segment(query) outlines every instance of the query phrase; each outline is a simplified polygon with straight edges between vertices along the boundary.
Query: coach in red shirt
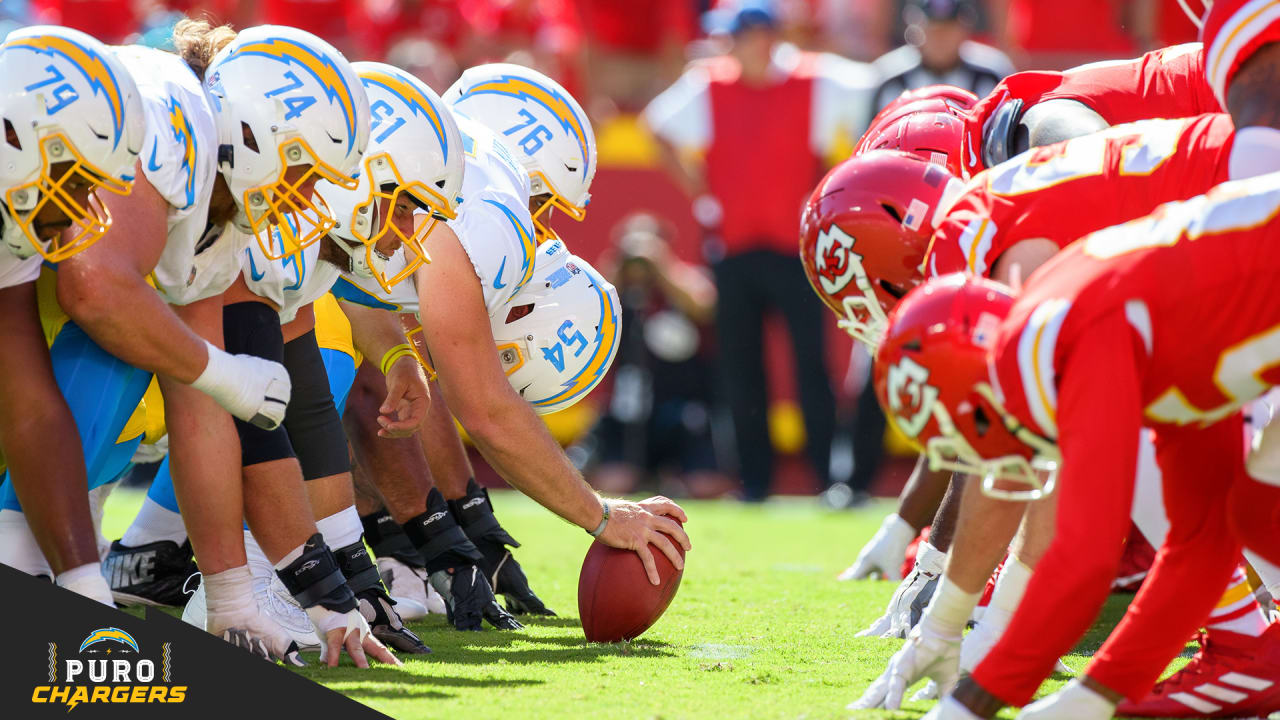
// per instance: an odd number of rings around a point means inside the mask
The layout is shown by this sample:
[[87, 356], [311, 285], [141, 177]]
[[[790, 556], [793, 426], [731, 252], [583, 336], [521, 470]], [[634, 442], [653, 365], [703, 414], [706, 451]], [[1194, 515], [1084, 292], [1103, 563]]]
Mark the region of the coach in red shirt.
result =
[[671, 171], [695, 200], [695, 212], [703, 226], [716, 229], [720, 243], [707, 243], [719, 293], [717, 320], [720, 374], [733, 417], [746, 499], [759, 501], [768, 495], [773, 469], [763, 357], [763, 317], [774, 309], [786, 320], [791, 338], [810, 459], [821, 484], [829, 483], [829, 455], [834, 422], [834, 401], [824, 361], [824, 314], [805, 277], [796, 252], [798, 222], [803, 202], [825, 169], [825, 160], [840, 137], [853, 138], [866, 121], [874, 79], [869, 67], [834, 56], [805, 53], [778, 41], [776, 9], [771, 1], [743, 0], [708, 14], [731, 37], [728, 52], [696, 63], [645, 109], [644, 120], [666, 151]]

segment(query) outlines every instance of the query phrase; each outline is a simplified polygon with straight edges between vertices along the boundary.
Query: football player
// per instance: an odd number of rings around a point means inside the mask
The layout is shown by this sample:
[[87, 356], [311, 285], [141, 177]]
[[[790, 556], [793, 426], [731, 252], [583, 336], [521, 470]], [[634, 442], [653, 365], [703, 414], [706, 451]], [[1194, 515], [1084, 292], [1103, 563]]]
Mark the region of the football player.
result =
[[[309, 505], [321, 533], [334, 549], [340, 567], [376, 637], [404, 652], [424, 653], [429, 651], [402, 623], [365, 547], [360, 518], [355, 509], [347, 443], [335, 397], [346, 397], [352, 372], [328, 373], [318, 344], [312, 303], [329, 291], [341, 272], [351, 272], [389, 288], [410, 275], [428, 257], [423, 245], [437, 223], [455, 216], [463, 175], [462, 144], [453, 120], [437, 96], [424, 83], [389, 65], [358, 62], [352, 65], [377, 115], [355, 191], [322, 182], [317, 190], [335, 212], [335, 225], [327, 235], [289, 255], [277, 234], [272, 256], [253, 243], [245, 256], [243, 276], [225, 293], [228, 318], [232, 312], [275, 313], [281, 334], [258, 333], [259, 350], [285, 363], [295, 390], [283, 426], [272, 431], [239, 424], [244, 473], [305, 479]], [[390, 391], [382, 403], [384, 417], [378, 418], [384, 432], [393, 435], [415, 431], [425, 416], [427, 397], [426, 381], [412, 353], [394, 353], [406, 340], [397, 316], [383, 312], [366, 315], [354, 330], [354, 346], [369, 358], [384, 358]], [[260, 606], [309, 647], [306, 616], [286, 591], [272, 581], [273, 571], [250, 534], [245, 537]], [[147, 541], [146, 531], [160, 512], [173, 513], [155, 503], [130, 536]], [[387, 275], [387, 260], [402, 251], [410, 258], [394, 277]], [[152, 484], [159, 500], [168, 478], [161, 474]], [[274, 584], [283, 603], [263, 597]], [[117, 554], [136, 551], [117, 544]], [[347, 386], [333, 386], [344, 377]], [[204, 619], [193, 611], [192, 621]]]
[[[432, 263], [417, 271], [416, 290], [390, 296], [366, 284], [338, 284], [336, 294], [351, 303], [420, 313], [423, 340], [440, 379], [421, 440], [440, 488], [423, 487], [425, 459], [418, 460], [415, 473], [378, 472], [385, 467], [399, 468], [423, 452], [400, 441], [401, 462], [380, 463], [367, 451], [390, 452], [396, 443], [365, 443], [360, 436], [376, 426], [350, 421], [368, 391], [379, 398], [381, 389], [364, 387], [358, 376], [348, 407], [348, 428], [360, 461], [388, 501], [388, 509], [427, 562], [431, 576], [451, 605], [455, 627], [477, 630], [483, 616], [495, 620], [486, 576], [505, 576], [474, 570], [487, 561], [496, 570], [511, 563], [506, 548], [514, 543], [494, 518], [483, 492], [475, 486], [450, 417], [450, 408], [501, 476], [545, 506], [612, 545], [636, 550], [656, 582], [648, 542], [675, 558], [673, 539], [688, 548], [687, 536], [666, 514], [684, 521], [683, 511], [661, 497], [640, 503], [600, 500], [583, 481], [532, 411], [575, 403], [600, 381], [616, 353], [618, 333], [617, 293], [590, 266], [569, 255], [561, 241], [536, 242], [553, 207], [580, 216], [594, 165], [594, 139], [582, 109], [554, 81], [524, 67], [498, 65], [471, 69], [444, 98], [452, 100], [468, 155], [460, 216], [432, 241]], [[519, 335], [497, 334], [487, 327], [547, 322], [557, 313], [553, 305], [539, 306], [539, 293], [513, 305], [522, 288], [528, 293], [557, 291], [592, 294], [590, 306], [574, 301], [572, 315]], [[500, 105], [505, 124], [497, 133], [463, 116], [490, 117], [481, 104], [491, 100]], [[516, 145], [527, 155], [560, 159], [537, 170], [521, 162]], [[508, 598], [533, 595], [511, 576]], [[523, 367], [528, 375], [535, 365], [546, 369], [513, 388]], [[465, 523], [489, 551], [487, 558], [461, 527]], [[460, 519], [450, 512], [444, 489], [458, 502]]]
[[[1274, 532], [1280, 489], [1245, 474], [1241, 406], [1272, 386], [1280, 357], [1270, 345], [1280, 323], [1280, 302], [1255, 288], [1272, 283], [1280, 270], [1270, 246], [1280, 214], [1280, 173], [1221, 185], [1205, 196], [1163, 206], [1150, 216], [1095, 233], [1064, 250], [1033, 275], [1016, 301], [1005, 286], [959, 274], [936, 279], [909, 294], [896, 310], [878, 357], [877, 390], [897, 420], [918, 428], [928, 449], [982, 480], [983, 491], [1002, 498], [1035, 498], [1054, 491], [1058, 494], [1057, 531], [1007, 631], [983, 661], [927, 718], [988, 718], [1004, 704], [1024, 705], [1061, 655], [1079, 639], [1109, 592], [1127, 529], [1138, 450], [1132, 438], [1142, 428], [1151, 429], [1171, 528], [1151, 573], [1121, 623], [1077, 681], [1023, 711], [1022, 718], [1110, 718], [1120, 697], [1141, 698], [1213, 606], [1232, 574], [1242, 543], [1274, 562], [1280, 555]], [[1200, 716], [1239, 716], [1235, 704], [1251, 689], [1252, 713], [1280, 708], [1280, 693], [1271, 677], [1235, 672], [1183, 699]], [[966, 606], [962, 590], [942, 581], [932, 603], [942, 617]], [[1258, 669], [1275, 668], [1280, 651], [1254, 658]], [[1200, 352], [1186, 353], [1187, 328], [1194, 328]]]
[[[0, 292], [6, 312], [0, 322], [0, 363], [0, 446], [7, 468], [4, 510], [0, 510], [3, 562], [33, 574], [48, 573], [57, 584], [104, 603], [112, 603], [102, 575], [87, 495], [89, 470], [76, 428], [92, 410], [59, 390], [76, 368], [51, 360], [38, 314], [36, 283], [43, 261], [59, 263], [90, 247], [107, 233], [114, 221], [102, 198], [106, 193], [125, 194], [131, 190], [146, 123], [137, 88], [131, 76], [101, 43], [82, 33], [65, 28], [38, 26], [12, 32], [0, 47], [0, 83], [6, 141], [0, 148], [0, 192], [0, 234], [6, 247], [0, 251]], [[89, 435], [83, 441], [90, 454], [102, 444]]]
[[[138, 48], [122, 48], [118, 55], [139, 82], [149, 114], [144, 183], [109, 207], [121, 221], [113, 227], [130, 251], [107, 257], [89, 250], [71, 273], [59, 273], [58, 295], [63, 307], [108, 351], [135, 366], [158, 371], [163, 390], [178, 497], [184, 506], [201, 508], [185, 520], [202, 564], [210, 608], [208, 630], [262, 654], [297, 661], [288, 634], [261, 614], [253, 602], [240, 527], [246, 517], [292, 594], [299, 597], [333, 651], [344, 646], [363, 667], [367, 652], [384, 661], [397, 662], [369, 632], [349, 590], [328, 547], [316, 531], [300, 484], [241, 481], [232, 420], [197, 390], [206, 390], [238, 418], [267, 428], [280, 424], [287, 403], [288, 375], [278, 363], [246, 356], [234, 362], [217, 346], [223, 342], [222, 294], [239, 274], [244, 243], [254, 239], [268, 247], [273, 229], [297, 247], [325, 233], [334, 220], [322, 201], [313, 199], [312, 187], [320, 178], [353, 187], [351, 176], [368, 140], [368, 104], [346, 61], [323, 41], [293, 29], [264, 26], [239, 33], [188, 21], [174, 30], [180, 56]], [[187, 370], [191, 357], [204, 358], [204, 374]], [[159, 295], [142, 282], [151, 267]], [[246, 233], [224, 232], [229, 222]]]
[[[963, 112], [964, 127], [960, 144], [950, 150], [950, 162], [961, 167], [960, 177], [968, 178], [1027, 149], [1098, 131], [1111, 125], [1158, 117], [1178, 118], [1222, 110], [1205, 79], [1202, 47], [1198, 42], [1156, 50], [1134, 60], [1093, 63], [1063, 72], [1023, 72], [1006, 77], [990, 94]], [[886, 517], [881, 528], [859, 553], [859, 560], [840, 576], [845, 579], [876, 573], [895, 578], [903, 551], [914, 534], [934, 516], [930, 547], [948, 549], [961, 494], [955, 493], [933, 515], [930, 508], [938, 508], [947, 474], [931, 473], [922, 467], [915, 472], [902, 492], [899, 512]], [[856, 148], [865, 152], [871, 140], [879, 136], [885, 124], [915, 108], [937, 113], [950, 107], [930, 107], [906, 95], [880, 112]], [[956, 100], [947, 94], [922, 89], [928, 99], [946, 98], [954, 108]], [[867, 630], [877, 635], [891, 628], [883, 618]], [[918, 150], [910, 145], [896, 145], [889, 149]], [[916, 578], [935, 575], [928, 566]], [[938, 157], [931, 147], [925, 159]]]
[[1201, 43], [1189, 43], [1155, 50], [1132, 60], [1091, 63], [1061, 72], [1027, 71], [1008, 76], [970, 110], [966, 117], [963, 162], [966, 178], [1029, 149], [1102, 129], [1108, 126], [1153, 118], [1177, 118], [1223, 111], [1206, 81], [1202, 62], [1204, 53]]

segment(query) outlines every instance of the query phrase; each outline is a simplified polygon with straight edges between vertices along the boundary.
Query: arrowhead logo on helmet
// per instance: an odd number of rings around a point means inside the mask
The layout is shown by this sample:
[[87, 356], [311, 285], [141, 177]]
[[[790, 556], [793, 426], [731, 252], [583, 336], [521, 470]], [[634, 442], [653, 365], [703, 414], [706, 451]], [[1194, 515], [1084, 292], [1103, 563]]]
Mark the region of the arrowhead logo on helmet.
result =
[[928, 384], [929, 370], [909, 357], [903, 356], [896, 364], [888, 368], [886, 380], [887, 385], [886, 393], [896, 426], [909, 438], [917, 438], [932, 416], [939, 394], [938, 388]]
[[845, 288], [862, 270], [862, 256], [852, 251], [856, 240], [845, 232], [837, 225], [833, 224], [821, 232], [817, 239], [815, 251], [815, 269], [823, 292], [834, 296]]

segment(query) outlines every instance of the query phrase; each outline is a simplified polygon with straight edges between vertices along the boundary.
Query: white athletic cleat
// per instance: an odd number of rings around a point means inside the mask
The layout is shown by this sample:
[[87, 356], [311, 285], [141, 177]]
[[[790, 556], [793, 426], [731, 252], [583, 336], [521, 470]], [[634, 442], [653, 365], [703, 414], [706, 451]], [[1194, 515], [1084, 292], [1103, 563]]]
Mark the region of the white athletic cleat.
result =
[[379, 557], [377, 561], [379, 572], [389, 594], [396, 604], [396, 611], [402, 620], [407, 621], [421, 619], [430, 614], [447, 615], [447, 608], [444, 598], [431, 586], [425, 569], [411, 567], [393, 557]]

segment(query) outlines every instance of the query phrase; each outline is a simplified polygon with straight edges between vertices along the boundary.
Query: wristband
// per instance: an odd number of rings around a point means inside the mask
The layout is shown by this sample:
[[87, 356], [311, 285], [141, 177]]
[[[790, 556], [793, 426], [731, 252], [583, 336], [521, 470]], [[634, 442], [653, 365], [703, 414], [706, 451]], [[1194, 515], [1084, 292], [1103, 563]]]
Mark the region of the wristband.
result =
[[602, 499], [601, 502], [603, 515], [601, 521], [597, 527], [591, 531], [587, 531], [592, 537], [599, 538], [605, 530], [611, 514], [611, 509], [608, 501]]
[[386, 375], [391, 365], [402, 357], [415, 354], [411, 346], [406, 343], [402, 343], [391, 348], [383, 355], [380, 364], [381, 372]]

